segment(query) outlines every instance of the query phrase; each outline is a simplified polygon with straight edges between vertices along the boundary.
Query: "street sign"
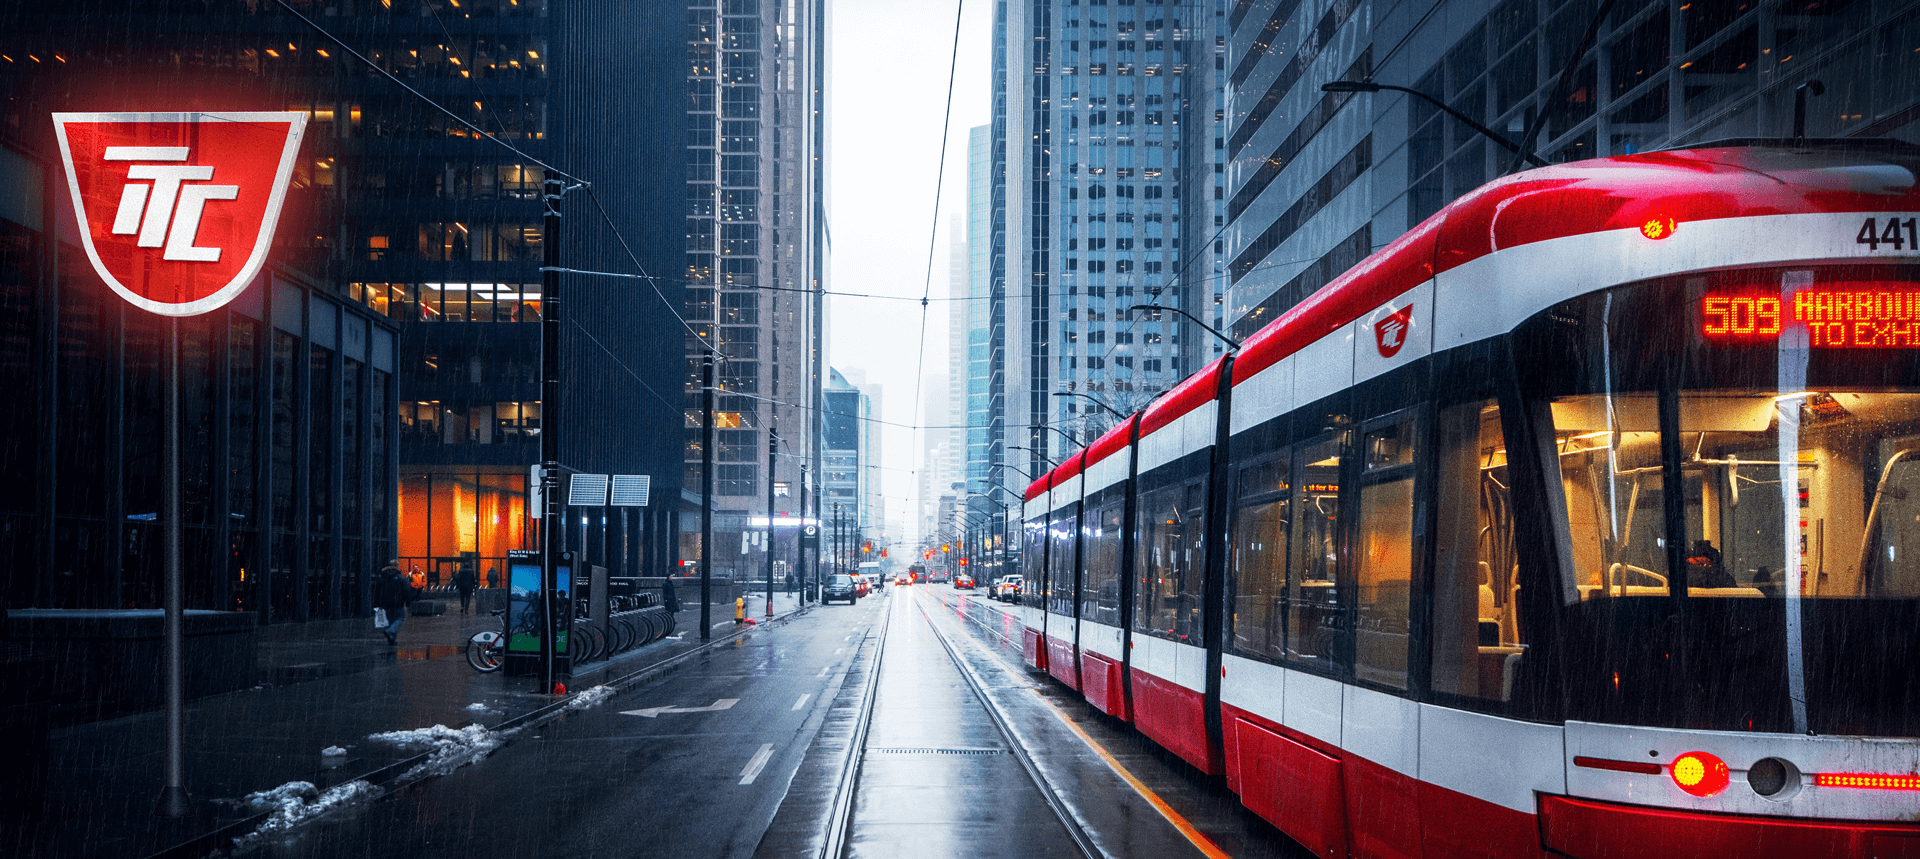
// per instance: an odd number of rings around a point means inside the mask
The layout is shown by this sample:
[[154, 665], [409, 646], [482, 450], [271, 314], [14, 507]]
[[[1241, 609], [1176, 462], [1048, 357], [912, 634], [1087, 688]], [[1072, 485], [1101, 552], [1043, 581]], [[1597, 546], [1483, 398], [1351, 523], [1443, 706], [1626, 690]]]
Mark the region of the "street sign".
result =
[[96, 272], [111, 289], [136, 307], [165, 316], [192, 316], [215, 310], [235, 298], [263, 268], [286, 194], [307, 119], [302, 112], [54, 113], [52, 117], [83, 246]]
[[568, 482], [568, 506], [606, 506], [608, 491], [608, 474], [573, 474]]
[[801, 526], [799, 540], [801, 549], [810, 549], [819, 550], [820, 530], [818, 525], [811, 524]]
[[650, 495], [650, 475], [612, 475], [610, 506], [620, 506], [643, 507], [648, 506]]

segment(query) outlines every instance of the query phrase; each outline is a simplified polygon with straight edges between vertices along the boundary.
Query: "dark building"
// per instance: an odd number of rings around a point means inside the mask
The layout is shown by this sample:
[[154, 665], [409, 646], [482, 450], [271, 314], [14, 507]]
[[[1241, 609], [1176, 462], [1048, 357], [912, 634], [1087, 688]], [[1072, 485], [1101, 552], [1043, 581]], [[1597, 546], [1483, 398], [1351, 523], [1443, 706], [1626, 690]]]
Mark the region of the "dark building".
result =
[[[686, 40], [680, 30], [650, 24], [682, 17], [685, 6], [640, 0], [552, 4], [539, 0], [309, 0], [292, 4], [339, 43], [272, 2], [221, 1], [32, 4], [0, 10], [0, 371], [0, 380], [27, 409], [1, 431], [0, 559], [9, 609], [138, 609], [158, 606], [159, 318], [127, 306], [101, 285], [76, 246], [49, 117], [53, 111], [302, 110], [310, 119], [268, 271], [230, 307], [184, 323], [189, 608], [247, 612], [263, 623], [361, 617], [368, 612], [369, 574], [391, 557], [446, 578], [462, 562], [481, 573], [528, 540], [525, 486], [545, 426], [539, 388], [543, 161], [587, 182], [563, 199], [562, 265], [623, 274], [677, 272], [682, 256]], [[564, 276], [562, 459], [580, 471], [652, 475], [655, 499], [679, 500], [682, 457], [683, 289], [677, 280]], [[570, 541], [593, 562], [648, 573], [673, 561], [671, 504], [570, 518]], [[495, 136], [491, 141], [434, 106], [434, 102]]]

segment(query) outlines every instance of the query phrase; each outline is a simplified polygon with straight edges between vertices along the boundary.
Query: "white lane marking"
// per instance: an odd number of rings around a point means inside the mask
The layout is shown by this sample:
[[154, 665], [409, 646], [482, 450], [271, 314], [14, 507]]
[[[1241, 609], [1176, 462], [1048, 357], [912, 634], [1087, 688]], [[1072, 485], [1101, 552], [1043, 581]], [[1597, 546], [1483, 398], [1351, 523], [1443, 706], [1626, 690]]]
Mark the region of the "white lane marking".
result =
[[838, 655], [844, 652], [845, 648], [843, 647], [835, 650], [833, 655]]
[[828, 666], [823, 666], [820, 672], [817, 676], [820, 677], [826, 677], [832, 666], [830, 665]]
[[675, 714], [680, 713], [715, 712], [731, 709], [740, 699], [721, 698], [716, 700], [713, 704], [702, 707], [693, 707], [681, 708], [670, 705], [636, 710], [621, 711], [622, 714], [654, 718], [663, 713]]
[[792, 708], [793, 711], [801, 710], [807, 702], [812, 697], [812, 693], [805, 693], [800, 695], [794, 706]]
[[742, 777], [739, 784], [744, 785], [751, 785], [764, 768], [772, 754], [773, 744], [769, 743], [761, 746], [742, 772]]

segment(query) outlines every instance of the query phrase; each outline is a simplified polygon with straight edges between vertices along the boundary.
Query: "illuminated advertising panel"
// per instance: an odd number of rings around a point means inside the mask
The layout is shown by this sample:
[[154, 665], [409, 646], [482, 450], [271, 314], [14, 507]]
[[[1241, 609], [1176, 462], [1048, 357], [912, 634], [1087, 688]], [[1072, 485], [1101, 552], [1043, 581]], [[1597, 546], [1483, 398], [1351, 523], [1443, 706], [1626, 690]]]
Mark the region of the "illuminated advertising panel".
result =
[[301, 112], [193, 112], [189, 113], [54, 113], [52, 117], [82, 244], [96, 272], [110, 288], [136, 307], [165, 316], [191, 316], [215, 310], [235, 298], [263, 267], [293, 171], [306, 120]]

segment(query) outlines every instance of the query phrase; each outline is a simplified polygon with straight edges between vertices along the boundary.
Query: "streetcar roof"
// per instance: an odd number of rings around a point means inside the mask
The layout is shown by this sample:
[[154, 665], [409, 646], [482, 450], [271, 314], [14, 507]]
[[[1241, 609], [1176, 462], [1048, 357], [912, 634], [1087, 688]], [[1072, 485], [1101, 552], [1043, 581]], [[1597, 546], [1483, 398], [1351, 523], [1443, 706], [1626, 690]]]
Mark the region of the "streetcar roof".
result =
[[1640, 227], [1653, 218], [1670, 218], [1682, 230], [1689, 222], [1766, 215], [1920, 210], [1920, 182], [1915, 182], [1916, 148], [1865, 142], [1859, 148], [1822, 147], [1808, 151], [1780, 145], [1683, 149], [1586, 160], [1538, 168], [1495, 180], [1457, 199], [1245, 339], [1233, 371], [1235, 385], [1440, 273], [1506, 249], [1571, 236]]

